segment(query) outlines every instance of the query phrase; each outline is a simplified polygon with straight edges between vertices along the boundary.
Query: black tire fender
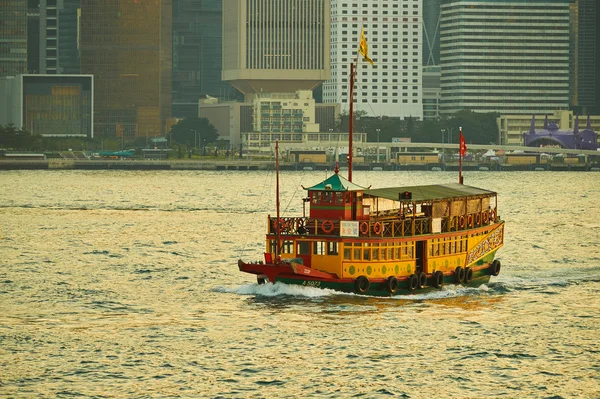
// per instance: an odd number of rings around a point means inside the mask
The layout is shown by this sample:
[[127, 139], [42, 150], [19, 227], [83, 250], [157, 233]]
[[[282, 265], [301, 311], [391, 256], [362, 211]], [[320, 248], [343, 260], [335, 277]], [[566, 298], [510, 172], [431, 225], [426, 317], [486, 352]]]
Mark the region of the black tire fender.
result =
[[368, 292], [370, 286], [370, 282], [366, 276], [359, 276], [355, 281], [355, 292], [358, 294], [364, 294]]

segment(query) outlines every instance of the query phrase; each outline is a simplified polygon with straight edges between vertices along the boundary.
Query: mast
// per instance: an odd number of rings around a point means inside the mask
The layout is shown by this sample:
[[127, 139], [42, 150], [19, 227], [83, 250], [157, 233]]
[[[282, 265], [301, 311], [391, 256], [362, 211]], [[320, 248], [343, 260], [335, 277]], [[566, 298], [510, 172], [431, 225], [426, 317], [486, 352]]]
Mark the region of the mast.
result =
[[349, 108], [349, 147], [347, 159], [348, 161], [348, 181], [352, 183], [352, 155], [353, 151], [352, 147], [353, 141], [353, 101], [354, 79], [354, 67], [353, 63], [350, 63], [350, 82], [349, 103], [350, 101]]
[[280, 254], [280, 244], [281, 240], [280, 235], [281, 228], [280, 221], [280, 203], [279, 190], [280, 192], [279, 185], [279, 157], [278, 140], [276, 140], [275, 150], [276, 166], [276, 221], [275, 226], [277, 241], [276, 249], [275, 254], [277, 259]]
[[466, 156], [466, 146], [463, 134], [462, 133], [462, 127], [459, 127], [459, 180], [459, 184], [463, 184], [462, 167], [462, 159], [465, 154]]

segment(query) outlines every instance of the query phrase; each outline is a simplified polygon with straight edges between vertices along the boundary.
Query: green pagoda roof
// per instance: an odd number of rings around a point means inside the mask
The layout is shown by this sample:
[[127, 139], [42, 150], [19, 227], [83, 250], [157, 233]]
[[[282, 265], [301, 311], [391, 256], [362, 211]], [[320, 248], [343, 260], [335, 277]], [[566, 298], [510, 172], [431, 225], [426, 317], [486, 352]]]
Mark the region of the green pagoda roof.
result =
[[[373, 197], [378, 197], [396, 201], [409, 202], [435, 201], [468, 197], [479, 196], [488, 196], [495, 195], [495, 192], [456, 183], [440, 185], [406, 186], [404, 187], [382, 188], [365, 190], [364, 194]], [[412, 199], [400, 199], [400, 195], [406, 192], [411, 193]]]
[[310, 191], [363, 191], [369, 189], [364, 187], [359, 186], [349, 181], [340, 175], [336, 171], [336, 173], [320, 183], [308, 188], [304, 187], [303, 188]]

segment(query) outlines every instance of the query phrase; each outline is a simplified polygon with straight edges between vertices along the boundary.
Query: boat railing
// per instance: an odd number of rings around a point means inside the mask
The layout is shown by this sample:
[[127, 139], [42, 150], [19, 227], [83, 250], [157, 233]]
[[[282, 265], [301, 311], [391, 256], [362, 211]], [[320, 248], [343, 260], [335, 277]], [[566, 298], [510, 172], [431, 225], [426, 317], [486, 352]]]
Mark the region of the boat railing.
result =
[[[372, 218], [368, 220], [358, 221], [358, 237], [402, 237], [428, 234], [434, 231], [434, 218], [419, 213], [413, 217], [401, 218], [396, 217]], [[303, 217], [285, 217], [281, 218], [269, 217], [269, 234], [277, 234], [278, 230], [281, 235], [335, 236], [341, 236], [341, 220]], [[460, 231], [484, 226], [495, 223], [498, 219], [495, 213], [487, 213], [485, 217], [481, 211], [465, 215], [441, 217], [441, 223], [435, 220], [435, 224], [439, 223], [439, 229], [435, 230], [442, 233]]]

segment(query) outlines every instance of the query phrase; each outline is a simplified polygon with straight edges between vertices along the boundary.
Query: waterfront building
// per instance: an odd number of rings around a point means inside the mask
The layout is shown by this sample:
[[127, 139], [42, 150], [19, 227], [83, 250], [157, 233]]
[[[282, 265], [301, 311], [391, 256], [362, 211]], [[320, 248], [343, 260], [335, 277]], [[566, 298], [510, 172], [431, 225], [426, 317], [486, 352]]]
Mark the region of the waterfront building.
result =
[[0, 78], [0, 98], [6, 99], [0, 107], [0, 126], [12, 123], [18, 128], [22, 128], [34, 135], [40, 135], [46, 137], [93, 137], [93, 103], [94, 83], [92, 75], [21, 74], [16, 76]]
[[253, 102], [221, 102], [216, 98], [201, 99], [198, 110], [198, 116], [207, 118], [210, 122], [219, 132], [219, 138], [228, 142], [231, 148], [237, 148], [243, 143], [243, 147], [254, 151], [260, 147], [267, 151], [272, 140], [279, 140], [283, 143], [287, 142], [294, 143], [302, 142], [306, 137], [303, 133], [311, 133], [326, 132], [333, 133], [336, 119], [340, 112], [340, 104], [316, 104], [310, 90], [300, 90], [294, 93], [259, 93], [253, 96]]
[[[532, 115], [512, 114], [504, 114], [496, 119], [499, 135], [498, 143], [501, 145], [513, 145], [520, 146], [524, 144], [523, 133], [531, 130]], [[576, 116], [573, 111], [567, 110], [555, 110], [554, 112], [546, 114], [551, 121], [563, 130], [573, 130], [575, 127], [575, 122]], [[542, 131], [545, 127], [545, 114], [538, 114], [534, 119], [534, 129]], [[600, 131], [600, 115], [590, 115], [590, 124], [591, 130]]]
[[586, 125], [582, 129], [579, 125], [579, 120], [578, 116], [575, 117], [574, 128], [571, 130], [561, 130], [555, 122], [548, 120], [547, 115], [544, 121], [544, 128], [540, 130], [535, 129], [534, 116], [532, 119], [531, 126], [528, 132], [523, 132], [524, 146], [531, 147], [565, 148], [570, 149], [577, 149], [594, 151], [598, 151], [598, 133], [592, 130], [590, 117], [588, 116]]
[[342, 103], [342, 111], [348, 111], [349, 63], [357, 61], [357, 52], [363, 26], [368, 48], [368, 55], [374, 62], [373, 66], [362, 60], [358, 62], [356, 86], [354, 101], [354, 112], [365, 112], [368, 116], [413, 117], [421, 119], [423, 115], [422, 92], [422, 73], [423, 29], [421, 0], [402, 0], [393, 2], [382, 0], [370, 0], [362, 2], [348, 2], [344, 0], [331, 0], [331, 79], [323, 84], [323, 103]]
[[0, 76], [11, 76], [27, 72], [27, 3], [22, 0], [4, 0], [0, 2]]
[[158, 0], [150, 2], [143, 0], [134, 1], [118, 0], [97, 1], [93, 0], [82, 0], [80, 26], [81, 72], [95, 75], [95, 133], [103, 137], [119, 137], [125, 140], [140, 137], [151, 137], [164, 135], [166, 131], [166, 124], [171, 115], [172, 44], [172, 0]]
[[223, 23], [222, 8], [222, 0], [173, 0], [173, 40], [172, 115], [177, 118], [184, 118], [198, 115], [198, 100], [207, 96], [215, 97], [226, 100], [236, 99], [239, 95], [238, 91], [222, 80], [221, 74], [222, 68], [222, 27]]
[[451, 114], [464, 109], [480, 112], [495, 112], [513, 114], [544, 114], [569, 107], [569, 0], [532, 0], [528, 1], [488, 0], [477, 1], [457, 0], [447, 0], [441, 6], [440, 54], [441, 74], [441, 113]]

